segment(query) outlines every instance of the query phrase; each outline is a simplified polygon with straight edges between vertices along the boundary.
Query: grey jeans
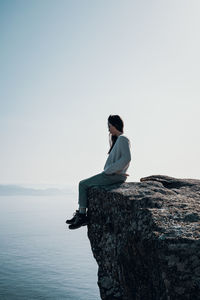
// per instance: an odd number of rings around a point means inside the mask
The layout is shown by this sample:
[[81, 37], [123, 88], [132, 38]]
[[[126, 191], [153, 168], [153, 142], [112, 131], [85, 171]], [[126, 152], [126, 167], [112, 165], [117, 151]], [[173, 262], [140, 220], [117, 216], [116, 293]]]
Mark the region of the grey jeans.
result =
[[87, 208], [88, 204], [87, 195], [87, 189], [92, 186], [99, 186], [110, 185], [116, 183], [122, 183], [126, 181], [127, 176], [122, 174], [106, 174], [103, 172], [83, 180], [82, 179], [79, 183], [79, 198], [78, 203], [79, 201], [79, 207], [83, 208]]

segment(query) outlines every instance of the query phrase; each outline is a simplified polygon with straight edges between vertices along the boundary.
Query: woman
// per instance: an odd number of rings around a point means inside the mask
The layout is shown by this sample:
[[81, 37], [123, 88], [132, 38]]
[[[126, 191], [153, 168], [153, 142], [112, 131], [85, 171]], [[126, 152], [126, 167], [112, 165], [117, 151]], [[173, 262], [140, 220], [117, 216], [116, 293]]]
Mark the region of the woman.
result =
[[110, 149], [108, 153], [109, 155], [106, 161], [103, 172], [84, 180], [79, 182], [79, 209], [75, 213], [73, 218], [65, 222], [69, 225], [69, 229], [76, 229], [80, 227], [88, 224], [88, 218], [86, 214], [86, 210], [88, 206], [87, 193], [87, 189], [92, 186], [99, 186], [108, 185], [116, 183], [122, 183], [126, 181], [127, 176], [130, 176], [126, 172], [129, 166], [131, 160], [130, 145], [129, 139], [123, 134], [123, 129], [124, 125], [122, 119], [117, 115], [110, 115], [108, 119], [108, 126], [110, 134]]

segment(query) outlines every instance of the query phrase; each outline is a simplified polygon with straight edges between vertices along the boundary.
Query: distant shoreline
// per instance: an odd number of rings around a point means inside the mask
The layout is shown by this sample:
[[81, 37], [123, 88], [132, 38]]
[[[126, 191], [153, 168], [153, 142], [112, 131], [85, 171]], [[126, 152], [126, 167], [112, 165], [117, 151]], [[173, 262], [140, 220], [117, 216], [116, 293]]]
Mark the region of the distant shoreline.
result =
[[13, 196], [20, 195], [31, 195], [36, 196], [49, 195], [47, 196], [54, 195], [62, 195], [74, 193], [75, 189], [75, 187], [61, 188], [32, 188], [26, 187], [19, 185], [14, 185], [9, 184], [5, 185], [6, 184], [0, 184], [0, 196], [10, 196], [15, 195]]

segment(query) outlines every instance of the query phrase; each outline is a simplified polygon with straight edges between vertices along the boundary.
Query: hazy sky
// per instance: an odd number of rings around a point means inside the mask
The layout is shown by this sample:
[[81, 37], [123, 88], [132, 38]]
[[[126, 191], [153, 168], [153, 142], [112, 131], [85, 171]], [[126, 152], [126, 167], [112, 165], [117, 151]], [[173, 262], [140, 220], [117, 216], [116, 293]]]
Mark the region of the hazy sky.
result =
[[80, 180], [102, 172], [109, 151], [107, 119], [110, 114], [119, 114], [124, 120], [124, 131], [131, 141], [132, 158], [128, 181], [137, 181], [142, 177], [155, 174], [160, 174], [177, 177], [200, 178], [200, 54], [200, 0], [146, 0], [142, 1], [112, 0], [0, 0], [0, 62], [1, 66], [0, 111], [0, 183], [78, 184]]

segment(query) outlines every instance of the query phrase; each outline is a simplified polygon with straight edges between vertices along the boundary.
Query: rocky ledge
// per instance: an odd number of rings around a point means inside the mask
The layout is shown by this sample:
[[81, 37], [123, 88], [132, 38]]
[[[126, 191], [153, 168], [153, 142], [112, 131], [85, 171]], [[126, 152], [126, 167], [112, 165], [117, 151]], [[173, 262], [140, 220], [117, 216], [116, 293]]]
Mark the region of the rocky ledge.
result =
[[200, 299], [200, 180], [186, 179], [179, 179], [159, 175], [142, 178], [140, 182], [132, 182], [104, 187], [93, 187], [88, 190], [90, 222], [88, 226], [88, 234], [93, 254], [98, 264], [98, 282], [101, 298], [107, 300], [130, 300], [134, 299], [151, 300]]

